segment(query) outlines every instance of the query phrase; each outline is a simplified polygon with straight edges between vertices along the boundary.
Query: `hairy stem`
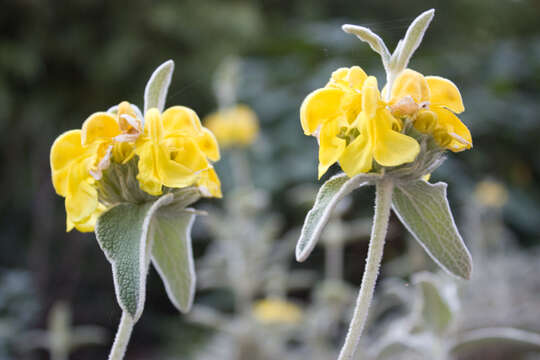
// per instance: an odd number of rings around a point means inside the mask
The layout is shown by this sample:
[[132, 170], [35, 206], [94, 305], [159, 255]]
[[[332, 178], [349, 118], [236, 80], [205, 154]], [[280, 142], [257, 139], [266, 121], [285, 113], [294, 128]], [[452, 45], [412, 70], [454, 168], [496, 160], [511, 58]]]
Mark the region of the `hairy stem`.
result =
[[120, 322], [110, 354], [108, 360], [122, 360], [125, 354], [133, 328], [135, 322], [130, 315], [123, 311]]
[[370, 304], [372, 299], [382, 257], [390, 212], [393, 187], [392, 179], [382, 179], [376, 186], [375, 212], [373, 222], [371, 236], [365, 268], [359, 293], [353, 315], [345, 341], [337, 360], [348, 360], [352, 359], [358, 345], [367, 317]]

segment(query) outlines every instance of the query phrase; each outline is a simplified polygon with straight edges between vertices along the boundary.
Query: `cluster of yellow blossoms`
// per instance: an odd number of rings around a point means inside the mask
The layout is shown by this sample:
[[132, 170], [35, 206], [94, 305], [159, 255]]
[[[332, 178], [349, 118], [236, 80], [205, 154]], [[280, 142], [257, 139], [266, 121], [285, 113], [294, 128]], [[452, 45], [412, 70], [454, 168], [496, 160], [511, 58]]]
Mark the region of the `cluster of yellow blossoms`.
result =
[[80, 231], [86, 232], [93, 231], [96, 219], [106, 208], [98, 197], [98, 182], [112, 162], [125, 164], [137, 155], [138, 181], [141, 189], [150, 195], [157, 196], [163, 193], [163, 187], [172, 188], [180, 188], [197, 185], [205, 196], [221, 197], [220, 181], [210, 162], [220, 159], [218, 144], [212, 132], [202, 126], [197, 114], [187, 107], [175, 106], [168, 109], [161, 114], [157, 109], [148, 109], [144, 118], [137, 107], [127, 102], [123, 102], [107, 112], [93, 113], [83, 124], [82, 129], [65, 132], [56, 139], [51, 149], [50, 160], [53, 184], [57, 193], [65, 198], [68, 231], [75, 227]]
[[235, 106], [226, 108], [210, 114], [204, 119], [204, 123], [207, 128], [211, 130], [218, 140], [220, 147], [224, 148], [239, 147], [246, 147], [252, 144], [257, 137], [259, 130], [258, 122], [256, 114], [248, 107], [244, 105], [237, 105]]
[[319, 178], [337, 161], [348, 176], [369, 172], [373, 167], [373, 161], [382, 166], [393, 167], [414, 161], [421, 150], [417, 139], [403, 133], [408, 123], [412, 123], [417, 131], [431, 135], [440, 148], [456, 152], [468, 149], [472, 146], [471, 134], [467, 128], [455, 115], [465, 111], [459, 90], [451, 81], [440, 77], [430, 76], [425, 77], [418, 72], [408, 69], [401, 72], [394, 82], [389, 95], [386, 88], [380, 94], [375, 77], [367, 75], [360, 67], [355, 66], [350, 68], [340, 68], [333, 73], [330, 80], [325, 87], [317, 90], [308, 95], [301, 106], [301, 123], [305, 134], [316, 136], [319, 142]]

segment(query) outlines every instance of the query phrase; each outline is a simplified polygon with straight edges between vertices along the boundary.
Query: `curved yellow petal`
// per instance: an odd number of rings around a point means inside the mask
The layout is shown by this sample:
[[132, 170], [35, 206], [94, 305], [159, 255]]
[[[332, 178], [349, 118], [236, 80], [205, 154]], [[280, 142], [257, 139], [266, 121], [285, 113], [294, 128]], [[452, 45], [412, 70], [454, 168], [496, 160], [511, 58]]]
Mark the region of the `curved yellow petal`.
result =
[[451, 80], [436, 76], [427, 76], [426, 79], [430, 92], [430, 102], [432, 106], [443, 106], [458, 114], [465, 110], [460, 92], [456, 85]]
[[197, 179], [198, 173], [184, 165], [181, 164], [169, 158], [169, 156], [166, 151], [162, 146], [154, 146], [153, 156], [155, 161], [155, 168], [158, 173], [158, 177], [165, 186], [173, 188], [180, 188], [192, 185]]
[[220, 152], [217, 140], [213, 133], [207, 128], [203, 127], [201, 134], [197, 138], [197, 143], [200, 148], [211, 161], [218, 161], [220, 158]]
[[70, 166], [75, 162], [77, 158], [84, 154], [85, 150], [81, 142], [81, 130], [71, 130], [62, 134], [56, 139], [51, 148], [50, 157], [50, 162], [53, 186], [58, 194], [62, 196], [66, 196], [67, 190], [67, 182]]
[[323, 88], [314, 91], [306, 97], [301, 106], [300, 113], [301, 124], [305, 134], [310, 135], [316, 132], [319, 127], [325, 122], [334, 118], [339, 115], [341, 101], [344, 94], [341, 90], [333, 88]]
[[375, 77], [371, 76], [365, 80], [362, 90], [362, 110], [365, 114], [367, 118], [372, 118], [374, 117], [381, 102], [380, 93], [378, 89], [377, 80]]
[[137, 176], [141, 189], [151, 195], [156, 196], [162, 194], [162, 184], [157, 167], [155, 152], [156, 145], [149, 142], [141, 145], [136, 149], [136, 152], [139, 157], [138, 164], [138, 172]]
[[158, 109], [152, 108], [147, 111], [145, 115], [145, 130], [146, 134], [151, 141], [155, 143], [159, 143], [163, 139], [165, 132], [161, 115]]
[[320, 179], [328, 169], [332, 165], [337, 161], [345, 149], [346, 143], [345, 139], [339, 138], [338, 135], [340, 132], [342, 123], [337, 119], [323, 123], [319, 136], [319, 155], [318, 178]]
[[167, 109], [162, 116], [164, 129], [168, 132], [180, 132], [192, 136], [197, 136], [202, 130], [201, 122], [197, 114], [190, 108], [182, 106], [174, 106]]
[[396, 79], [391, 90], [391, 96], [392, 102], [398, 101], [407, 96], [411, 96], [415, 102], [419, 104], [430, 100], [430, 90], [427, 82], [424, 76], [418, 72], [410, 69], [406, 69], [400, 73]]
[[171, 160], [175, 161], [188, 169], [192, 172], [197, 172], [208, 168], [209, 166], [206, 156], [197, 145], [193, 139], [185, 137], [176, 137], [178, 138], [170, 139], [165, 142], [167, 150], [171, 155]]
[[102, 112], [92, 114], [83, 124], [81, 132], [81, 137], [83, 145], [86, 145], [94, 143], [98, 141], [112, 141], [113, 138], [121, 133], [120, 127], [115, 118], [108, 113]]
[[460, 119], [449, 110], [441, 107], [431, 107], [431, 110], [437, 115], [439, 126], [443, 127], [452, 138], [452, 140], [446, 148], [452, 151], [457, 152], [472, 148], [472, 137], [468, 128], [462, 123]]
[[347, 76], [346, 76], [345, 80], [347, 80], [351, 88], [358, 89], [358, 90], [362, 89], [362, 87], [365, 81], [368, 77], [364, 70], [357, 66], [354, 66], [350, 68], [350, 69]]
[[392, 129], [393, 116], [386, 110], [380, 110], [374, 122], [375, 143], [374, 150], [374, 157], [377, 162], [384, 166], [396, 166], [414, 161], [420, 150], [420, 146], [417, 141], [413, 138], [393, 130]]
[[373, 139], [372, 132], [370, 128], [370, 124], [364, 112], [359, 115], [359, 125], [360, 135], [348, 145], [346, 147], [339, 159], [339, 163], [344, 172], [350, 177], [352, 177], [361, 173], [367, 173], [372, 169], [373, 155]]
[[213, 197], [222, 198], [221, 185], [219, 178], [213, 167], [209, 168], [209, 169], [202, 172], [197, 183], [197, 186], [202, 187], [203, 192], [203, 196], [208, 196], [208, 194]]
[[230, 121], [233, 125], [235, 137], [235, 141], [242, 145], [250, 145], [256, 138], [258, 134], [259, 130], [257, 117], [254, 111], [246, 106], [242, 105], [238, 105], [230, 110], [230, 111], [226, 116], [230, 117]]
[[69, 174], [67, 191], [65, 203], [66, 212], [70, 218], [75, 223], [87, 218], [94, 212], [98, 205], [98, 197], [97, 190], [94, 185], [84, 163], [71, 167]]

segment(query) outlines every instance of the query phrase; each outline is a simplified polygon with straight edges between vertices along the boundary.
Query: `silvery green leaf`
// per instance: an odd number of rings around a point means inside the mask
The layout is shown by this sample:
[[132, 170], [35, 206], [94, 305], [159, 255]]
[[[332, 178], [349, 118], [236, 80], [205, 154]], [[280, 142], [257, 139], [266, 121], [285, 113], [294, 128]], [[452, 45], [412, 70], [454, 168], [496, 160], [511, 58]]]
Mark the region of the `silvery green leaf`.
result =
[[390, 59], [390, 53], [384, 42], [378, 35], [374, 33], [368, 28], [360, 26], [346, 24], [342, 26], [343, 31], [357, 36], [361, 40], [369, 44], [371, 48], [381, 56], [383, 63], [386, 68]]
[[428, 27], [434, 15], [434, 9], [427, 10], [421, 14], [412, 22], [407, 31], [404, 38], [399, 42], [390, 60], [390, 67], [393, 72], [398, 73], [405, 69], [407, 66], [411, 57], [419, 46]]
[[469, 280], [472, 270], [472, 260], [470, 254], [463, 241], [454, 221], [448, 202], [446, 192], [447, 184], [440, 182], [435, 184], [431, 184], [423, 180], [397, 185], [393, 195], [393, 208], [400, 220], [433, 259], [437, 263], [445, 270], [451, 274]]
[[192, 304], [195, 288], [195, 276], [191, 237], [191, 229], [196, 215], [187, 209], [182, 212], [168, 206], [158, 210], [153, 219], [151, 228], [152, 228], [154, 243], [152, 250], [152, 263], [156, 268], [164, 284], [165, 288], [170, 300], [176, 308], [182, 312], [188, 312]]
[[296, 259], [300, 262], [304, 261], [314, 249], [324, 227], [330, 218], [332, 211], [341, 199], [355, 189], [367, 184], [378, 175], [373, 175], [363, 174], [350, 178], [344, 173], [335, 176], [326, 181], [321, 187], [317, 195], [315, 203], [313, 207], [308, 213], [301, 231], [301, 234], [296, 247]]
[[174, 69], [174, 63], [172, 60], [168, 60], [157, 68], [153, 73], [146, 85], [144, 95], [144, 114], [151, 108], [156, 108], [161, 112], [163, 111], [168, 90]]
[[171, 193], [163, 196], [154, 202], [140, 204], [124, 203], [118, 204], [101, 215], [98, 219], [95, 231], [98, 242], [112, 266], [113, 278], [117, 300], [123, 311], [128, 314], [135, 322], [141, 316], [144, 306], [147, 274], [150, 260], [150, 250], [153, 242], [149, 234], [149, 229], [153, 215], [158, 208], [171, 202], [174, 197]]
[[464, 333], [460, 334], [457, 340], [453, 341], [450, 345], [451, 350], [453, 354], [462, 354], [471, 351], [478, 351], [495, 346], [509, 348], [516, 350], [527, 351], [540, 351], [540, 333], [507, 327], [492, 327], [490, 328], [483, 328], [471, 330]]
[[417, 286], [421, 296], [420, 298], [422, 303], [421, 312], [424, 325], [428, 327], [432, 331], [438, 334], [443, 335], [452, 323], [453, 317], [453, 310], [449, 301], [449, 299], [446, 299], [440, 287], [441, 285], [437, 283], [437, 278], [431, 274], [427, 273], [421, 273], [414, 276], [413, 281]]

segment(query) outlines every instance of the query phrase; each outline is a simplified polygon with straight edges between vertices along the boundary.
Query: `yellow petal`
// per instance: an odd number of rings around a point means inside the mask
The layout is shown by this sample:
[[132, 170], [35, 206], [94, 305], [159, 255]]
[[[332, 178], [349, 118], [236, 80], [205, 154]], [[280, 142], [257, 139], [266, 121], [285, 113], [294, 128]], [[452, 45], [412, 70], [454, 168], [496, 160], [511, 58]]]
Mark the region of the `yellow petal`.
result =
[[[349, 177], [352, 177], [361, 173], [366, 173], [370, 171], [372, 167], [373, 154], [372, 147], [372, 141], [367, 126], [368, 125], [366, 119], [362, 119], [361, 123], [363, 124], [360, 135], [345, 148], [339, 160], [340, 166]], [[359, 116], [366, 117], [363, 113]]]
[[75, 223], [87, 218], [94, 212], [98, 205], [98, 196], [97, 191], [86, 168], [85, 164], [84, 162], [70, 168], [68, 184], [65, 204], [66, 212], [70, 218]]
[[203, 187], [203, 195], [206, 196], [208, 195], [204, 193], [205, 190], [210, 196], [218, 198], [222, 198], [221, 185], [219, 178], [213, 167], [202, 172], [196, 186]]
[[365, 114], [367, 118], [371, 118], [375, 116], [376, 112], [380, 105], [381, 100], [376, 78], [370, 75], [364, 83], [362, 90], [362, 110]]
[[154, 196], [160, 195], [162, 192], [162, 184], [157, 167], [156, 158], [154, 154], [155, 145], [149, 142], [142, 144], [136, 148], [136, 152], [139, 157], [137, 179], [142, 190]]
[[85, 151], [81, 143], [81, 130], [71, 130], [59, 136], [52, 145], [50, 155], [50, 162], [53, 185], [57, 193], [62, 196], [65, 196], [67, 191], [67, 180], [69, 172], [69, 168], [78, 157], [82, 155]]
[[209, 164], [205, 155], [197, 145], [193, 139], [186, 137], [176, 137], [176, 138], [168, 140], [164, 143], [168, 152], [171, 154], [171, 160], [176, 162], [187, 168], [192, 172], [197, 172], [208, 168]]
[[[198, 177], [198, 173], [184, 165], [181, 164], [169, 158], [169, 156], [166, 151], [162, 146], [154, 146], [153, 154], [155, 161], [155, 166], [162, 184], [168, 187], [175, 188], [180, 188], [189, 186], [195, 183]], [[196, 159], [195, 161], [200, 159]]]
[[351, 67], [347, 76], [346, 79], [351, 87], [358, 90], [362, 89], [362, 87], [365, 81], [368, 77], [364, 70], [357, 66], [352, 66], [354, 67]]
[[115, 118], [108, 113], [101, 112], [92, 114], [83, 124], [81, 133], [82, 143], [86, 145], [94, 143], [98, 141], [112, 141], [113, 138], [121, 133], [120, 127]]
[[447, 147], [450, 151], [457, 152], [472, 148], [472, 137], [468, 128], [463, 124], [459, 118], [450, 111], [441, 107], [431, 107], [431, 110], [437, 115], [439, 126], [443, 127], [452, 138], [453, 139]]
[[234, 126], [234, 133], [236, 136], [236, 141], [241, 145], [247, 146], [253, 143], [257, 136], [259, 131], [258, 126], [258, 122], [256, 114], [248, 107], [243, 105], [239, 105], [231, 109], [231, 110], [227, 116], [231, 118], [230, 121]]
[[427, 76], [426, 80], [428, 84], [430, 93], [430, 102], [432, 106], [443, 106], [458, 114], [465, 110], [460, 92], [456, 85], [451, 80], [436, 76]]
[[155, 143], [159, 143], [163, 139], [164, 135], [164, 128], [160, 112], [156, 108], [152, 108], [147, 111], [145, 115], [145, 131], [148, 137], [151, 141]]
[[196, 136], [201, 133], [202, 129], [201, 121], [196, 113], [191, 109], [187, 107], [181, 106], [174, 106], [169, 108], [164, 112], [162, 116], [163, 120], [163, 125], [167, 132], [180, 132], [192, 136]]
[[301, 106], [300, 115], [302, 127], [306, 135], [311, 135], [325, 122], [334, 118], [339, 115], [339, 110], [342, 98], [344, 94], [342, 90], [331, 88], [322, 88], [314, 91], [306, 97]]
[[220, 158], [220, 153], [218, 143], [216, 138], [212, 132], [208, 129], [203, 127], [201, 134], [197, 138], [197, 143], [200, 148], [211, 161], [218, 161]]
[[393, 130], [392, 129], [393, 117], [386, 109], [379, 111], [374, 122], [375, 141], [374, 156], [375, 160], [380, 164], [384, 166], [397, 166], [414, 161], [420, 150], [420, 146], [417, 141], [413, 138]]
[[343, 122], [336, 119], [325, 123], [322, 125], [319, 137], [319, 157], [318, 178], [320, 179], [328, 169], [332, 165], [337, 161], [345, 149], [346, 143], [345, 139], [336, 136], [340, 133], [340, 129]]
[[398, 101], [407, 96], [411, 96], [415, 102], [419, 104], [430, 100], [430, 94], [428, 84], [424, 76], [417, 72], [410, 69], [406, 69], [399, 74], [394, 83], [391, 92], [391, 96], [392, 102]]

